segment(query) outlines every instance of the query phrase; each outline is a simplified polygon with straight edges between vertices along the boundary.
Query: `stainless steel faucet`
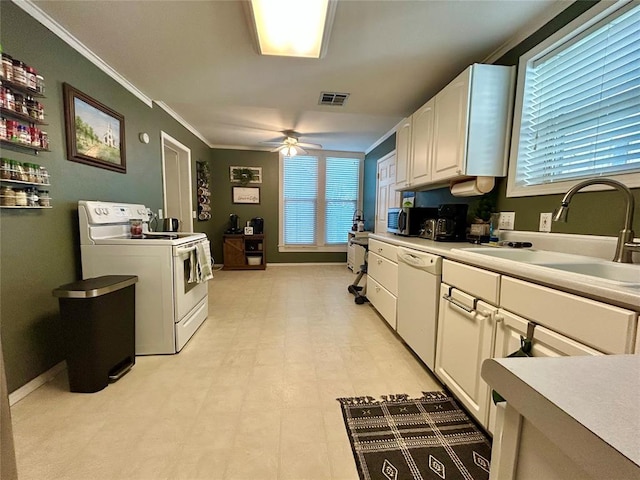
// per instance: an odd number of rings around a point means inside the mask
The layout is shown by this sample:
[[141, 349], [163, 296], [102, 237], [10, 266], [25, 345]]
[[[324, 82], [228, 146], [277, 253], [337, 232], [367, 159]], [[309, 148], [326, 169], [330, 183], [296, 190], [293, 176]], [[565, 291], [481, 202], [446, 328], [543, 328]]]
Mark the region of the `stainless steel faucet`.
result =
[[573, 195], [585, 187], [590, 185], [599, 184], [610, 186], [625, 194], [626, 206], [625, 222], [623, 229], [619, 232], [615, 255], [612, 261], [623, 263], [632, 263], [632, 252], [640, 252], [640, 243], [634, 241], [634, 232], [632, 229], [632, 224], [634, 212], [634, 198], [629, 188], [617, 181], [600, 177], [599, 179], [588, 179], [573, 186], [565, 195], [561, 202], [561, 206], [554, 211], [553, 217], [553, 221], [560, 222], [566, 222], [568, 214], [568, 209]]

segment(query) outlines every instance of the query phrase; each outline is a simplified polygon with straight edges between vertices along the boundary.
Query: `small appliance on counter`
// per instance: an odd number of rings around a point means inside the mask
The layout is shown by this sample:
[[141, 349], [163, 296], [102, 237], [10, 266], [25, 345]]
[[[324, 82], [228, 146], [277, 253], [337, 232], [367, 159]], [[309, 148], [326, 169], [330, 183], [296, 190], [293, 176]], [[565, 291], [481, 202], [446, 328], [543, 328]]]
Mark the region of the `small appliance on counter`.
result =
[[229, 218], [228, 227], [225, 231], [224, 233], [227, 234], [239, 234], [243, 232], [243, 231], [239, 226], [239, 219], [238, 215], [234, 214], [230, 214]]
[[435, 240], [437, 223], [437, 219], [433, 218], [432, 219], [428, 219], [424, 221], [419, 232], [419, 237], [424, 239]]
[[468, 204], [441, 204], [438, 208], [438, 217], [436, 226], [435, 237], [435, 241], [446, 241], [453, 242], [466, 240], [467, 214]]
[[264, 232], [264, 219], [260, 217], [256, 217], [250, 220], [250, 226], [253, 227], [253, 233], [256, 234], [263, 234]]
[[387, 216], [387, 231], [398, 235], [409, 236], [418, 236], [425, 220], [438, 217], [438, 209], [430, 207], [401, 207], [399, 208], [389, 208]]
[[179, 219], [167, 217], [168, 218], [164, 218], [162, 222], [163, 222], [162, 227], [164, 232], [178, 232], [179, 230], [180, 223]]

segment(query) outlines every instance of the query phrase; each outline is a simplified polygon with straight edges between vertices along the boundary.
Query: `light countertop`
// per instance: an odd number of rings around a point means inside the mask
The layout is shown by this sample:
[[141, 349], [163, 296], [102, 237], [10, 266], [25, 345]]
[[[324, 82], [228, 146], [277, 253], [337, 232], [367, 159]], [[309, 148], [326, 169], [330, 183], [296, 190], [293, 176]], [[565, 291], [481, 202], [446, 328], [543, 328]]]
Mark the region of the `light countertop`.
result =
[[640, 378], [640, 355], [609, 355], [599, 356], [488, 359], [483, 363], [482, 376], [489, 385], [503, 396], [510, 405], [542, 432], [559, 448], [587, 471], [595, 473], [595, 478], [610, 478], [611, 471], [622, 472], [621, 478], [640, 478]]
[[589, 276], [516, 261], [466, 253], [460, 249], [478, 246], [467, 242], [440, 242], [414, 237], [405, 237], [387, 233], [374, 234], [370, 233], [369, 238], [408, 248], [412, 248], [485, 269], [553, 288], [611, 304], [636, 311], [640, 311], [640, 288], [626, 287], [621, 286]]

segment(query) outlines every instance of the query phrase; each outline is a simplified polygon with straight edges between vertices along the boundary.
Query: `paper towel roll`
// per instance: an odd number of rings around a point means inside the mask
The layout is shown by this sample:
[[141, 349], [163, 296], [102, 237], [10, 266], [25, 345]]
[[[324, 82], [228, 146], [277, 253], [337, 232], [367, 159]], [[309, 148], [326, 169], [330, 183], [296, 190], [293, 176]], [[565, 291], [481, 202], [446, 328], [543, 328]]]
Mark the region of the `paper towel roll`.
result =
[[453, 196], [460, 197], [464, 197], [482, 195], [491, 191], [495, 184], [495, 177], [477, 177], [474, 179], [462, 182], [451, 185], [450, 189]]

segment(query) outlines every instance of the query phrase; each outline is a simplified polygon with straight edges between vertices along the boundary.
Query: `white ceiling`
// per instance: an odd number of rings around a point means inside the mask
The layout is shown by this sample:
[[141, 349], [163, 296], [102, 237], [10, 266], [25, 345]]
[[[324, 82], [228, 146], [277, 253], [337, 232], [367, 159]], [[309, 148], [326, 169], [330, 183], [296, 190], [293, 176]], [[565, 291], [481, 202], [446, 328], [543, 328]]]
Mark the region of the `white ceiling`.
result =
[[[254, 47], [248, 23], [240, 1], [107, 1], [103, 0], [75, 1], [46, 0], [32, 2], [153, 101], [162, 102], [188, 123], [210, 146], [265, 149], [261, 142], [281, 140], [281, 130], [294, 129], [302, 134], [301, 141], [322, 144], [325, 149], [364, 152], [396, 125], [403, 117], [409, 115], [471, 63], [485, 61], [507, 44], [512, 46], [571, 3], [566, 0], [463, 0], [384, 1], [342, 0], [338, 2], [327, 54], [321, 59], [258, 56]], [[318, 106], [320, 91], [347, 92], [351, 95], [344, 107]]]

